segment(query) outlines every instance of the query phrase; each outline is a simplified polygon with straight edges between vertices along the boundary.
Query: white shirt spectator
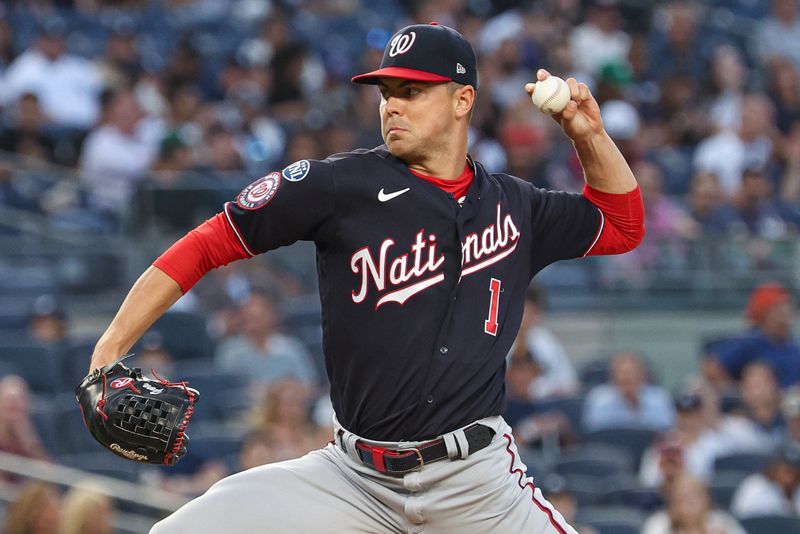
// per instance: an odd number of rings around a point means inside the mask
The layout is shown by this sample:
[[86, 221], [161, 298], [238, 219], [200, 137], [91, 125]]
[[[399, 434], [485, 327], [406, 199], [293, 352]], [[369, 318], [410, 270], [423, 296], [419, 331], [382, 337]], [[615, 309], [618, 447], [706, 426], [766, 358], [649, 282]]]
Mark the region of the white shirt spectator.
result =
[[93, 204], [97, 207], [120, 213], [129, 200], [137, 182], [147, 174], [157, 155], [157, 146], [148, 136], [138, 132], [133, 136], [126, 135], [114, 125], [105, 125], [91, 132], [84, 142], [80, 160], [82, 179], [90, 191]]
[[591, 24], [583, 24], [573, 29], [569, 37], [570, 45], [576, 68], [597, 75], [606, 64], [627, 64], [627, 57], [631, 47], [631, 37], [622, 31], [616, 31], [612, 33], [608, 33]]
[[640, 387], [638, 394], [639, 401], [637, 406], [630, 405], [614, 385], [602, 384], [592, 389], [588, 394], [584, 403], [583, 426], [587, 431], [618, 427], [641, 428], [659, 431], [669, 429], [675, 420], [675, 412], [672, 399], [668, 392], [659, 386], [647, 385]]
[[238, 335], [223, 341], [218, 348], [215, 357], [216, 362], [221, 368], [247, 377], [254, 382], [267, 386], [278, 381], [283, 378], [293, 378], [307, 385], [312, 385], [316, 383], [316, 373], [308, 353], [302, 344], [294, 338], [281, 334], [275, 334], [269, 337], [265, 347], [256, 346], [244, 336]]
[[99, 96], [102, 89], [102, 80], [100, 72], [94, 63], [84, 58], [69, 54], [63, 54], [51, 61], [42, 52], [35, 48], [31, 48], [23, 53], [10, 64], [0, 84], [0, 104], [6, 106], [13, 104], [25, 93], [32, 93], [37, 96], [46, 115], [57, 125], [87, 129], [97, 121], [99, 114]]
[[146, 118], [138, 103], [137, 97], [132, 91], [124, 90], [115, 93], [108, 107], [106, 122], [91, 132], [84, 143], [80, 160], [81, 177], [89, 190], [91, 201], [96, 207], [120, 214], [127, 205], [136, 183], [147, 174], [157, 155], [160, 140], [163, 134], [163, 122], [159, 119]]
[[800, 19], [796, 18], [790, 21], [782, 21], [772, 16], [759, 22], [752, 40], [753, 47], [762, 63], [767, 63], [770, 59], [778, 57], [791, 60], [798, 69], [800, 69]]
[[541, 326], [534, 326], [525, 333], [526, 342], [542, 372], [530, 384], [530, 394], [532, 399], [540, 399], [568, 395], [577, 391], [579, 386], [577, 374], [561, 342], [548, 330]]
[[734, 131], [725, 130], [704, 140], [697, 147], [694, 159], [694, 166], [697, 171], [712, 172], [718, 176], [721, 188], [726, 195], [731, 196], [737, 192], [741, 184], [742, 171], [750, 167], [763, 167], [769, 161], [772, 149], [772, 142], [766, 137], [759, 138], [750, 143], [745, 143]]
[[[717, 457], [737, 453], [752, 453], [763, 452], [767, 436], [749, 419], [739, 416], [723, 416], [715, 428], [706, 428], [694, 442], [684, 446], [683, 454], [686, 469], [691, 475], [705, 483], [711, 482], [714, 471], [714, 463]], [[659, 487], [663, 481], [663, 475], [659, 466], [660, 453], [657, 444], [648, 448], [643, 455], [639, 472], [639, 480], [645, 487]]]
[[767, 515], [785, 515], [789, 516], [800, 513], [800, 491], [795, 490], [791, 499], [787, 498], [781, 487], [761, 473], [757, 473], [748, 477], [740, 484], [733, 497], [731, 504], [731, 511], [739, 518]]

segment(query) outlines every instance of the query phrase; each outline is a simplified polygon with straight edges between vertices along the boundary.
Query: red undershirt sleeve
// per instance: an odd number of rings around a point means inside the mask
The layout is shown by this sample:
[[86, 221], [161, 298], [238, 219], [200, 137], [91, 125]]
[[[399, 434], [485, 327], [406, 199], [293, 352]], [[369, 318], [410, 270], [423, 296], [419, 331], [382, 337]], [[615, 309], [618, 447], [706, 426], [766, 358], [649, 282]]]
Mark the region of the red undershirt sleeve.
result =
[[219, 213], [192, 230], [174, 244], [155, 261], [153, 265], [175, 280], [179, 285], [184, 293], [188, 292], [204, 275], [216, 268], [230, 263], [237, 260], [251, 257], [249, 253], [245, 250], [223, 213]]
[[621, 194], [606, 193], [593, 188], [587, 184], [584, 188], [583, 195], [600, 210], [602, 217], [597, 236], [584, 255], [588, 256], [621, 254], [632, 250], [641, 242], [645, 235], [644, 216], [644, 210], [641, 193], [639, 187], [627, 193]]

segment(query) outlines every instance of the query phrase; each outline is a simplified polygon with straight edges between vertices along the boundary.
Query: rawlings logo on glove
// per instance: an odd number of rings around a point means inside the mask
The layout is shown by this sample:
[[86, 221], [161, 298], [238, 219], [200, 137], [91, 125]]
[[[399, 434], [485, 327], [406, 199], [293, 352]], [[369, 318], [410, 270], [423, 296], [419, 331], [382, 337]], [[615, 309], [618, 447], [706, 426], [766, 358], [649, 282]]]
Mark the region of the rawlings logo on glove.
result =
[[143, 376], [138, 368], [131, 369], [118, 362], [95, 370], [84, 378], [76, 390], [76, 396], [86, 425], [93, 437], [105, 447], [117, 455], [131, 460], [155, 464], [173, 465], [185, 454], [189, 441], [186, 430], [194, 411], [194, 407], [200, 393], [183, 382], [173, 383], [161, 378], [152, 370], [155, 380]]

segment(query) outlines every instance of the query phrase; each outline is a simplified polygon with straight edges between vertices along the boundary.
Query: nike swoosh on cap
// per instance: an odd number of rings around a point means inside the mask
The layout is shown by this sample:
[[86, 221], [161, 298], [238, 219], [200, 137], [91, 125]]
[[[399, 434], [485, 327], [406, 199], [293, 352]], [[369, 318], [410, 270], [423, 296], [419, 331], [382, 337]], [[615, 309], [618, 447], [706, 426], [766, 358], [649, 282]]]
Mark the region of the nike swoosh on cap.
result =
[[386, 202], [395, 198], [409, 191], [411, 188], [406, 188], [401, 190], [390, 193], [385, 193], [383, 187], [378, 194], [378, 199], [382, 202]]

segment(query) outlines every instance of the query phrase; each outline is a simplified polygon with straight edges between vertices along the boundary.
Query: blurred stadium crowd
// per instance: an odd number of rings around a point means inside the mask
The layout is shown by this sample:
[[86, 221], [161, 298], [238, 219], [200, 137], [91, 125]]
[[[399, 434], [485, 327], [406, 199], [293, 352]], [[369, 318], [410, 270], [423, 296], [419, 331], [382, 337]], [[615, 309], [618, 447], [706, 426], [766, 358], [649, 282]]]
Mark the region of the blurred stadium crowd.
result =
[[[470, 152], [491, 170], [515, 174], [542, 187], [579, 191], [584, 183], [573, 149], [551, 120], [534, 109], [522, 88], [539, 67], [588, 83], [599, 100], [606, 127], [632, 165], [645, 197], [647, 238], [637, 251], [601, 264], [587, 286], [648, 287], [669, 272], [694, 277], [700, 268], [739, 272], [748, 282], [775, 271], [783, 284], [751, 284], [744, 331], [708, 340], [699, 363], [679, 391], [666, 391], [635, 348], [576, 368], [559, 339], [542, 325], [541, 293], [531, 289], [524, 325], [509, 358], [507, 420], [514, 425], [531, 473], [563, 515], [602, 534], [688, 532], [725, 533], [800, 532], [800, 347], [792, 337], [794, 261], [800, 227], [800, 7], [797, 0], [622, 1], [608, 0], [454, 0], [401, 2], [393, 0], [13, 0], [0, 5], [0, 207], [12, 216], [36, 215], [54, 230], [128, 238], [152, 229], [175, 237], [212, 214], [252, 179], [298, 160], [380, 144], [377, 89], [350, 84], [350, 75], [376, 67], [388, 37], [406, 23], [436, 21], [459, 29], [477, 48], [481, 86], [470, 135]], [[146, 334], [135, 350], [134, 365], [188, 381], [203, 393], [191, 431], [190, 453], [175, 469], [145, 469], [102, 452], [86, 432], [70, 392], [84, 374], [94, 340], [75, 337], [59, 296], [31, 297], [25, 323], [0, 326], [0, 450], [194, 496], [233, 471], [294, 457], [324, 445], [331, 436], [318, 304], [307, 275], [251, 260], [212, 273]], [[35, 483], [4, 474], [5, 485], [22, 489], [17, 500], [4, 511], [6, 533], [111, 532], [116, 503], [92, 493]], [[20, 231], [4, 222], [3, 233]], [[248, 399], [229, 394], [249, 390]]]

